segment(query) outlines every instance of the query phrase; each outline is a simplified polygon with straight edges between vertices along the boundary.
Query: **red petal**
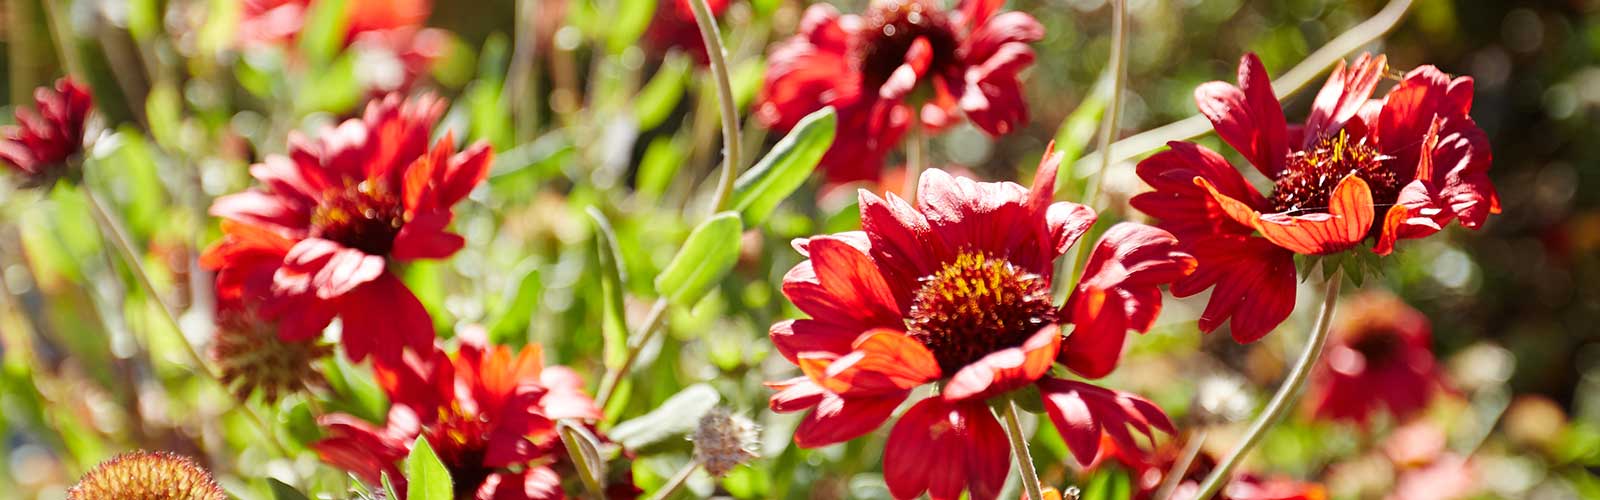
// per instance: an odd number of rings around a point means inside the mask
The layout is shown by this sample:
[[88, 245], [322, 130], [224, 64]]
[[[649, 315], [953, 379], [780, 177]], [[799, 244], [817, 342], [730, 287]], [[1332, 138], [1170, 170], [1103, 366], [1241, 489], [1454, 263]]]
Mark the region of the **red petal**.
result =
[[940, 378], [940, 369], [933, 355], [919, 342], [897, 331], [882, 329], [864, 333], [855, 343], [852, 352], [843, 356], [821, 353], [801, 353], [798, 365], [809, 377], [826, 390], [837, 394], [851, 396], [867, 396], [901, 392], [933, 380]]
[[909, 303], [911, 294], [920, 286], [916, 280], [935, 271], [941, 257], [947, 252], [939, 247], [941, 241], [934, 235], [926, 218], [908, 203], [891, 192], [883, 199], [864, 189], [858, 192], [862, 228], [870, 241], [869, 250], [875, 262], [879, 263], [898, 300]]
[[1283, 168], [1289, 150], [1286, 135], [1287, 126], [1281, 107], [1271, 87], [1271, 81], [1259, 58], [1253, 54], [1247, 54], [1241, 58], [1239, 66], [1239, 88], [1219, 81], [1206, 83], [1196, 89], [1195, 96], [1200, 112], [1210, 120], [1219, 136], [1243, 155], [1259, 170], [1269, 178], [1276, 178]]
[[769, 399], [769, 408], [773, 411], [779, 413], [789, 413], [809, 409], [818, 405], [829, 394], [807, 376], [801, 376], [792, 379], [765, 383], [768, 387], [777, 390]]
[[889, 286], [873, 261], [859, 250], [844, 241], [831, 236], [820, 236], [811, 239], [808, 246], [812, 259], [795, 266], [784, 279], [783, 292], [801, 310], [819, 320], [834, 324], [860, 326], [863, 331], [872, 327], [898, 327], [904, 324], [900, 314], [901, 308], [891, 294]]
[[1075, 327], [1061, 351], [1061, 361], [1080, 375], [1094, 379], [1109, 374], [1120, 358], [1127, 330], [1148, 331], [1160, 311], [1162, 298], [1159, 286], [1184, 278], [1195, 270], [1197, 263], [1193, 257], [1178, 250], [1178, 240], [1165, 231], [1134, 223], [1122, 223], [1108, 230], [1089, 258], [1083, 277], [1063, 308]]
[[795, 444], [802, 448], [816, 448], [850, 440], [873, 431], [888, 419], [908, 394], [903, 392], [891, 395], [857, 398], [827, 394], [819, 401], [814, 410], [803, 419], [795, 431]]
[[824, 322], [806, 319], [780, 321], [772, 325], [768, 333], [774, 345], [782, 355], [792, 363], [798, 364], [798, 355], [802, 353], [820, 351], [842, 356], [851, 351], [856, 340], [863, 332], [857, 329], [842, 327]]
[[1381, 81], [1387, 69], [1387, 59], [1383, 55], [1373, 58], [1368, 54], [1364, 54], [1347, 67], [1344, 61], [1339, 62], [1316, 97], [1310, 114], [1305, 124], [1305, 141], [1309, 144], [1338, 129], [1357, 114], [1368, 101], [1377, 84]]
[[392, 249], [389, 256], [395, 260], [440, 259], [449, 257], [465, 246], [464, 237], [446, 231], [446, 227], [450, 224], [453, 216], [450, 212], [439, 211], [417, 214], [404, 224], [394, 238]]
[[493, 152], [488, 142], [478, 141], [467, 149], [449, 158], [438, 184], [437, 200], [442, 207], [451, 206], [467, 196], [478, 185], [482, 183], [489, 173], [489, 168], [493, 161]]
[[1207, 332], [1213, 331], [1231, 316], [1232, 336], [1242, 344], [1258, 340], [1287, 318], [1294, 306], [1296, 277], [1293, 254], [1261, 238], [1230, 236], [1218, 236], [1185, 242], [1198, 263], [1193, 274], [1171, 286], [1175, 296], [1184, 297], [1196, 294], [1215, 285], [1210, 300], [1199, 321], [1200, 330]]
[[887, 80], [879, 88], [879, 98], [888, 101], [898, 101], [913, 91], [917, 84], [926, 73], [933, 60], [932, 46], [926, 37], [917, 37], [905, 52], [903, 64], [893, 71]]
[[1197, 144], [1182, 142], [1169, 142], [1169, 149], [1156, 154], [1140, 162], [1137, 167], [1138, 175], [1156, 191], [1138, 195], [1131, 202], [1134, 207], [1160, 220], [1161, 226], [1183, 237], [1221, 233], [1248, 234], [1253, 231], [1250, 224], [1237, 222], [1230, 218], [1208, 192], [1195, 183], [1196, 178], [1204, 179], [1213, 185], [1220, 193], [1253, 207], [1265, 207], [1265, 201], [1261, 194], [1242, 177], [1239, 172], [1218, 153]]
[[1155, 428], [1170, 434], [1175, 430], [1169, 418], [1154, 404], [1134, 394], [1111, 390], [1085, 383], [1047, 377], [1038, 383], [1047, 413], [1080, 464], [1086, 466], [1094, 460], [1099, 453], [1101, 433], [1109, 435], [1119, 448], [1131, 453], [1140, 449], [1128, 431], [1129, 426], [1153, 441]]
[[941, 398], [951, 402], [966, 400], [980, 401], [1025, 386], [1048, 373], [1060, 348], [1061, 338], [1059, 326], [1049, 325], [1039, 330], [1021, 346], [994, 352], [960, 369], [941, 390]]
[[918, 403], [905, 413], [892, 429], [884, 450], [884, 478], [892, 495], [898, 498], [916, 498], [925, 492], [935, 500], [957, 500], [966, 489], [973, 499], [992, 499], [997, 497], [1009, 471], [1011, 462], [1008, 442], [1003, 428], [983, 402], [953, 403], [930, 397]]
[[432, 320], [424, 306], [399, 279], [388, 273], [380, 273], [379, 277], [347, 294], [340, 300], [339, 309], [343, 325], [342, 341], [348, 358], [359, 363], [370, 354], [389, 362], [400, 360], [403, 349], [408, 348], [417, 353], [432, 350], [435, 333]]
[[1330, 197], [1328, 213], [1293, 216], [1282, 214], [1261, 215], [1257, 219], [1256, 228], [1265, 238], [1282, 247], [1299, 254], [1312, 255], [1330, 254], [1349, 249], [1364, 240], [1374, 221], [1375, 213], [1371, 191], [1366, 182], [1353, 173], [1340, 182]]
[[208, 211], [212, 216], [252, 225], [267, 226], [286, 234], [303, 234], [309, 230], [311, 213], [308, 207], [300, 204], [289, 198], [259, 191], [249, 190], [216, 198]]

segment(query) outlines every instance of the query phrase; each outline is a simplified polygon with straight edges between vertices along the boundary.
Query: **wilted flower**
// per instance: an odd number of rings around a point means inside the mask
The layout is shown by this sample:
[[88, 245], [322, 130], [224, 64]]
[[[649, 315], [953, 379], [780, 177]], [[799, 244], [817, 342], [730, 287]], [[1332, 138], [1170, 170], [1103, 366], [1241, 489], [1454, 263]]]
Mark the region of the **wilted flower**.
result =
[[216, 199], [210, 212], [223, 219], [224, 238], [206, 251], [201, 264], [217, 271], [218, 293], [225, 297], [259, 296], [262, 316], [277, 322], [282, 339], [292, 342], [315, 338], [336, 315], [343, 320], [342, 342], [349, 357], [358, 361], [373, 353], [386, 360], [398, 360], [404, 347], [426, 354], [435, 335], [431, 318], [413, 293], [389, 269], [391, 262], [449, 257], [464, 245], [463, 237], [446, 231], [453, 218], [452, 207], [485, 178], [492, 154], [486, 142], [480, 142], [457, 154], [450, 134], [429, 148], [429, 135], [446, 104], [430, 95], [406, 101], [394, 95], [369, 104], [363, 119], [351, 119], [312, 138], [292, 135], [288, 156], [273, 156], [250, 169], [262, 187]]
[[[686, 50], [700, 65], [708, 64], [709, 57], [690, 3], [697, 0], [658, 0], [655, 12], [643, 36], [644, 45], [658, 57], [673, 49]], [[707, 4], [713, 15], [720, 18], [731, 4], [731, 0], [707, 0]]]
[[[1084, 275], [1064, 306], [1053, 305], [1050, 293], [1055, 261], [1095, 222], [1093, 210], [1070, 202], [1051, 203], [1059, 157], [1047, 152], [1031, 189], [1012, 183], [979, 183], [934, 169], [923, 173], [916, 206], [890, 194], [884, 199], [862, 190], [860, 198], [863, 231], [798, 239], [794, 246], [809, 258], [789, 271], [781, 289], [810, 318], [777, 322], [769, 333], [779, 352], [805, 372], [803, 377], [768, 384], [779, 390], [769, 401], [773, 411], [810, 411], [796, 429], [795, 442], [805, 448], [849, 440], [878, 428], [918, 385], [939, 382], [939, 394], [912, 405], [890, 432], [884, 456], [885, 479], [892, 494], [905, 499], [929, 491], [934, 498], [956, 498], [964, 488], [975, 498], [995, 497], [1011, 461], [1005, 434], [985, 400], [1035, 384], [1049, 415], [1081, 462], [1094, 458], [1104, 431], [1136, 447], [1127, 427], [1151, 436], [1156, 428], [1172, 433], [1172, 425], [1158, 407], [1141, 397], [1046, 375], [1057, 361], [1085, 376], [1102, 377], [1116, 365], [1127, 329], [1148, 330], [1160, 307], [1160, 286], [1192, 270], [1193, 259], [1175, 250], [1176, 241], [1164, 231], [1137, 224], [1120, 224], [1110, 229], [1091, 253]], [[958, 461], [939, 468], [927, 465], [934, 458]], [[1075, 324], [1073, 334], [1064, 341], [1061, 328]]]
[[721, 407], [716, 407], [702, 416], [691, 439], [695, 448], [695, 459], [707, 472], [716, 477], [722, 477], [736, 467], [759, 457], [757, 427], [749, 419]]
[[1393, 296], [1370, 294], [1357, 297], [1348, 302], [1337, 317], [1327, 349], [1311, 379], [1306, 402], [1316, 418], [1366, 423], [1375, 412], [1386, 411], [1398, 419], [1404, 419], [1423, 409], [1443, 386], [1442, 373], [1433, 356], [1429, 321], [1424, 315]]
[[16, 124], [0, 129], [0, 159], [12, 166], [23, 178], [23, 185], [31, 187], [48, 187], [61, 177], [71, 177], [77, 174], [67, 171], [71, 159], [82, 152], [87, 118], [92, 106], [92, 97], [87, 89], [70, 78], [62, 78], [56, 81], [54, 88], [40, 87], [34, 93], [36, 108], [17, 107], [15, 114]]
[[1500, 206], [1487, 174], [1491, 159], [1487, 138], [1469, 116], [1474, 81], [1469, 77], [1452, 78], [1429, 65], [1412, 71], [1380, 101], [1368, 99], [1388, 68], [1384, 57], [1362, 57], [1347, 67], [1341, 62], [1318, 95], [1303, 126], [1289, 127], [1260, 60], [1251, 53], [1241, 59], [1238, 87], [1222, 82], [1205, 83], [1196, 90], [1197, 104], [1221, 137], [1275, 184], [1265, 197], [1219, 154], [1194, 143], [1172, 142], [1169, 149], [1140, 162], [1137, 173], [1156, 190], [1134, 197], [1131, 204], [1161, 221], [1201, 263], [1195, 274], [1173, 286], [1175, 295], [1187, 296], [1214, 289], [1199, 324], [1203, 331], [1211, 332], [1231, 317], [1232, 336], [1240, 342], [1256, 341], [1287, 318], [1295, 303], [1295, 255], [1330, 255], [1354, 248], [1371, 237], [1377, 255], [1390, 254], [1396, 240], [1428, 236], [1453, 220], [1474, 229]]
[[277, 402], [281, 396], [303, 391], [315, 386], [325, 386], [325, 381], [314, 365], [333, 352], [332, 346], [315, 338], [297, 341], [287, 341], [280, 337], [276, 325], [260, 317], [253, 308], [240, 300], [220, 299], [217, 308], [213, 344], [211, 353], [219, 368], [221, 378], [239, 400], [246, 400], [253, 392], [260, 391], [266, 403]]
[[874, 0], [864, 15], [842, 15], [830, 4], [814, 4], [805, 12], [797, 35], [771, 49], [763, 93], [755, 113], [769, 127], [787, 132], [806, 115], [829, 105], [837, 109], [840, 132], [819, 166], [833, 183], [878, 179], [885, 154], [898, 145], [914, 119], [933, 132], [966, 119], [993, 136], [1011, 133], [1027, 121], [1027, 109], [1018, 75], [1035, 60], [1029, 44], [1044, 37], [1043, 27], [1030, 15], [1020, 12], [997, 13], [1002, 2], [967, 0], [955, 11], [944, 11], [932, 0]]
[[462, 342], [453, 358], [438, 348], [421, 355], [408, 354], [405, 362], [395, 366], [377, 365], [377, 379], [392, 402], [385, 427], [374, 426], [355, 416], [336, 414], [319, 419], [329, 437], [313, 445], [324, 461], [349, 471], [370, 484], [379, 484], [385, 474], [402, 491], [406, 482], [399, 466], [419, 436], [426, 438], [452, 476], [457, 498], [485, 500], [565, 499], [562, 477], [572, 477], [573, 467], [557, 432], [558, 419], [599, 420], [601, 411], [583, 389], [583, 383], [576, 373], [561, 366], [544, 366], [540, 346], [531, 344], [517, 353], [506, 347], [486, 345], [482, 330], [469, 330], [458, 335]]
[[228, 496], [205, 469], [186, 457], [168, 452], [135, 451], [118, 455], [97, 465], [81, 478], [67, 493], [68, 500], [227, 500]]

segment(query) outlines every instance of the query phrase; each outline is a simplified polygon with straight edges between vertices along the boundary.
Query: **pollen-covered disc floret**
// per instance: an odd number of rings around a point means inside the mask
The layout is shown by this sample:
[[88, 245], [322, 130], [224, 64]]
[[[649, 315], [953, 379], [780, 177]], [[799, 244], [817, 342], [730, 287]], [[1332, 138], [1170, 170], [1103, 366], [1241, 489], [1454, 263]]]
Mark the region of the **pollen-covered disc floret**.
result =
[[1041, 328], [1055, 322], [1056, 307], [1051, 304], [1049, 280], [1025, 270], [1004, 259], [979, 252], [963, 252], [933, 275], [922, 278], [921, 287], [915, 294], [907, 320], [908, 335], [924, 344], [933, 354], [944, 373], [954, 373], [962, 367], [992, 352], [1020, 345]]
[[1324, 213], [1328, 211], [1330, 197], [1340, 182], [1352, 173], [1369, 185], [1375, 205], [1390, 206], [1395, 202], [1401, 187], [1394, 171], [1383, 164], [1385, 157], [1363, 138], [1354, 138], [1344, 129], [1335, 134], [1323, 138], [1307, 149], [1290, 153], [1285, 164], [1285, 171], [1275, 182], [1275, 188], [1270, 199], [1273, 209], [1281, 213]]
[[227, 496], [208, 471], [186, 457], [167, 452], [138, 451], [119, 455], [101, 463], [82, 477], [79, 483], [67, 491], [68, 500], [226, 500]]
[[274, 402], [283, 396], [325, 384], [322, 376], [313, 365], [333, 352], [332, 346], [315, 339], [299, 341], [286, 341], [278, 335], [276, 326], [244, 311], [219, 311], [212, 355], [220, 367], [222, 380], [236, 396], [242, 400], [259, 390], [266, 402]]
[[405, 209], [397, 194], [381, 184], [368, 181], [363, 181], [339, 190], [331, 190], [311, 215], [312, 235], [337, 242], [347, 247], [361, 250], [369, 254], [378, 255], [388, 254], [393, 246], [395, 238], [405, 223]]
[[715, 477], [721, 477], [729, 473], [736, 467], [759, 457], [757, 426], [747, 418], [721, 407], [717, 407], [703, 415], [691, 439], [695, 448], [695, 460], [709, 473]]

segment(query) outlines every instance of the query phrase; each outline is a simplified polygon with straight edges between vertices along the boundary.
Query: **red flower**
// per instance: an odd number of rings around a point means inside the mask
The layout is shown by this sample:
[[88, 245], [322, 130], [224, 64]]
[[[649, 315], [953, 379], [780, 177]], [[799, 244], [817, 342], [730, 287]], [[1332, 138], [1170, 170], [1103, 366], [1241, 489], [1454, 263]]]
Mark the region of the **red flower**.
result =
[[279, 322], [283, 340], [296, 341], [315, 337], [336, 315], [343, 319], [342, 341], [349, 357], [358, 361], [373, 353], [395, 361], [405, 346], [422, 353], [430, 348], [434, 334], [432, 322], [422, 304], [388, 268], [391, 262], [449, 257], [464, 245], [463, 238], [445, 230], [453, 218], [452, 207], [485, 178], [492, 153], [484, 141], [456, 154], [449, 134], [429, 150], [429, 134], [446, 104], [428, 95], [408, 102], [395, 95], [368, 105], [364, 118], [349, 120], [314, 139], [291, 135], [289, 156], [273, 156], [250, 169], [262, 187], [222, 197], [211, 206], [211, 214], [224, 218], [224, 238], [206, 252], [201, 264], [218, 271], [219, 294], [232, 297], [253, 296], [260, 302], [263, 315]]
[[[1128, 427], [1150, 436], [1157, 428], [1172, 433], [1172, 424], [1154, 404], [1136, 396], [1046, 376], [1057, 361], [1087, 377], [1104, 375], [1120, 355], [1126, 329], [1147, 330], [1160, 307], [1158, 285], [1181, 277], [1193, 268], [1193, 258], [1174, 250], [1177, 241], [1162, 230], [1135, 224], [1118, 224], [1097, 245], [1085, 275], [1064, 308], [1052, 304], [1050, 290], [1055, 261], [1095, 222], [1091, 209], [1069, 202], [1051, 203], [1059, 157], [1047, 152], [1031, 189], [1012, 183], [980, 183], [932, 169], [923, 174], [916, 206], [890, 194], [884, 199], [864, 190], [859, 193], [863, 231], [798, 239], [794, 246], [809, 259], [789, 270], [782, 288], [787, 298], [812, 317], [773, 324], [770, 335], [779, 352], [802, 369], [806, 376], [768, 384], [779, 391], [769, 401], [773, 411], [810, 411], [796, 430], [795, 440], [801, 447], [816, 447], [853, 439], [878, 428], [917, 386], [941, 381], [939, 394], [916, 403], [890, 431], [884, 459], [885, 478], [894, 497], [913, 497], [927, 490], [935, 499], [956, 498], [964, 488], [975, 498], [994, 498], [1011, 463], [1006, 438], [985, 400], [1034, 383], [1069, 444], [1106, 431], [1134, 446]], [[1095, 446], [1073, 446], [1082, 461], [1094, 457]], [[1061, 331], [1067, 323], [1077, 327], [1064, 341]]]
[[1432, 353], [1430, 323], [1423, 314], [1393, 296], [1372, 294], [1357, 297], [1345, 306], [1333, 331], [1326, 355], [1322, 357], [1312, 379], [1307, 399], [1308, 409], [1318, 418], [1366, 423], [1373, 413], [1385, 410], [1398, 419], [1404, 419], [1423, 409], [1444, 386], [1442, 374]]
[[1136, 197], [1131, 204], [1161, 221], [1201, 263], [1196, 273], [1172, 288], [1177, 296], [1189, 296], [1216, 287], [1199, 327], [1209, 333], [1230, 317], [1233, 336], [1242, 343], [1258, 340], [1286, 318], [1293, 308], [1295, 289], [1294, 254], [1317, 255], [1340, 253], [1374, 237], [1374, 253], [1388, 255], [1397, 239], [1427, 237], [1454, 219], [1473, 229], [1499, 210], [1498, 197], [1486, 174], [1492, 158], [1486, 136], [1469, 116], [1473, 85], [1471, 77], [1451, 78], [1430, 65], [1413, 70], [1381, 100], [1368, 99], [1387, 69], [1386, 58], [1364, 56], [1348, 67], [1341, 62], [1317, 96], [1304, 125], [1288, 126], [1260, 59], [1249, 53], [1240, 62], [1238, 87], [1222, 82], [1210, 82], [1196, 89], [1196, 103], [1220, 136], [1275, 184], [1270, 194], [1263, 196], [1218, 153], [1196, 144], [1178, 142], [1138, 164], [1138, 174], [1156, 190]]
[[[1133, 481], [1134, 490], [1131, 500], [1158, 500], [1155, 496], [1180, 457], [1181, 450], [1172, 443], [1157, 447], [1152, 454], [1130, 453], [1107, 436], [1100, 460], [1089, 469], [1097, 468], [1104, 459], [1113, 459], [1128, 471]], [[1324, 500], [1328, 498], [1325, 488], [1320, 484], [1302, 482], [1282, 477], [1265, 478], [1244, 472], [1233, 477], [1217, 494], [1218, 500]], [[1199, 491], [1200, 485], [1216, 466], [1216, 460], [1207, 453], [1200, 453], [1195, 456], [1172, 492], [1171, 500], [1191, 500]]]
[[992, 136], [1010, 133], [1028, 121], [1018, 73], [1032, 64], [1035, 54], [1028, 44], [1043, 38], [1043, 28], [1033, 17], [1019, 11], [996, 14], [1003, 1], [967, 0], [958, 10], [945, 12], [930, 0], [875, 0], [864, 16], [840, 15], [832, 5], [814, 4], [805, 13], [798, 35], [772, 48], [757, 116], [770, 128], [788, 131], [804, 116], [829, 105], [838, 111], [839, 134], [820, 164], [831, 183], [877, 179], [885, 154], [897, 145], [914, 118], [935, 132], [965, 117]]
[[572, 466], [557, 432], [557, 419], [597, 420], [601, 415], [598, 407], [584, 391], [578, 375], [565, 367], [543, 365], [539, 346], [531, 345], [516, 353], [504, 346], [487, 346], [480, 331], [461, 334], [462, 342], [454, 358], [438, 348], [394, 366], [377, 365], [377, 379], [393, 403], [384, 426], [378, 427], [356, 417], [342, 414], [327, 415], [319, 420], [330, 436], [312, 445], [325, 462], [349, 471], [370, 484], [379, 485], [384, 475], [402, 492], [406, 482], [399, 465], [419, 435], [425, 437], [451, 474], [457, 497], [485, 500], [566, 499], [561, 477], [572, 475]]
[[54, 89], [43, 87], [37, 88], [34, 94], [36, 110], [18, 106], [15, 112], [16, 124], [0, 130], [0, 159], [12, 166], [24, 177], [23, 184], [27, 186], [47, 186], [63, 176], [71, 174], [66, 169], [70, 158], [82, 152], [87, 117], [92, 106], [92, 97], [86, 88], [69, 78], [57, 79]]
[[[663, 56], [667, 51], [677, 48], [686, 51], [701, 65], [708, 64], [709, 57], [690, 3], [698, 0], [658, 0], [656, 11], [644, 34], [645, 46], [657, 57]], [[713, 16], [720, 18], [731, 4], [731, 0], [708, 0], [707, 3]]]
[[[431, 0], [349, 0], [346, 5], [346, 26], [343, 45], [375, 49], [394, 55], [403, 72], [390, 81], [378, 81], [372, 86], [385, 91], [407, 88], [419, 76], [428, 70], [434, 60], [442, 56], [447, 47], [448, 37], [441, 30], [425, 28], [424, 24], [432, 12]], [[237, 38], [243, 44], [276, 44], [294, 40], [303, 29], [312, 0], [241, 0], [241, 17]], [[381, 71], [363, 75], [370, 78], [384, 76]]]
[[1480, 474], [1474, 460], [1450, 452], [1446, 446], [1446, 437], [1443, 430], [1431, 423], [1421, 421], [1398, 428], [1383, 444], [1383, 452], [1397, 470], [1393, 488], [1384, 499], [1389, 500], [1451, 500], [1472, 497], [1482, 489], [1479, 480]]

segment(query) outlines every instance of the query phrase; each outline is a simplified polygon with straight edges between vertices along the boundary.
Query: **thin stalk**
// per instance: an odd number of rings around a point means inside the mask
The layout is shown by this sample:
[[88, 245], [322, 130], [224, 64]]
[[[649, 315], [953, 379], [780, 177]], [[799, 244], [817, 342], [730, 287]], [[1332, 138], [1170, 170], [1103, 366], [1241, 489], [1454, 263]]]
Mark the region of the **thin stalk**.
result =
[[725, 157], [712, 207], [712, 214], [724, 210], [735, 181], [734, 173], [740, 169], [742, 161], [740, 123], [724, 51], [716, 21], [706, 0], [691, 0], [690, 3], [709, 58], [709, 68], [714, 78], [720, 106]]
[[[1113, 0], [1111, 4], [1113, 22], [1111, 51], [1109, 57], [1108, 66], [1111, 82], [1109, 90], [1110, 94], [1101, 123], [1098, 140], [1098, 151], [1107, 151], [1111, 146], [1119, 128], [1121, 106], [1126, 77], [1126, 55], [1127, 37], [1126, 0]], [[1105, 175], [1112, 164], [1110, 155], [1101, 155], [1101, 160], [1097, 170], [1089, 182], [1081, 202], [1093, 207], [1097, 206]]]
[[656, 332], [665, 323], [665, 313], [669, 303], [664, 297], [657, 300], [652, 306], [642, 327], [630, 336], [631, 341], [626, 356], [622, 365], [613, 370], [608, 372], [602, 384], [597, 401], [599, 407], [604, 408], [614, 394], [623, 378], [625, 378], [642, 350], [653, 338]]
[[691, 460], [669, 479], [668, 482], [655, 492], [650, 498], [650, 500], [665, 500], [670, 498], [679, 491], [686, 485], [688, 479], [699, 466], [698, 462]]
[[1167, 472], [1155, 495], [1150, 498], [1158, 499], [1173, 500], [1172, 495], [1197, 456], [1207, 437], [1206, 431], [1202, 430], [1190, 438], [1189, 442], [1182, 451], [1178, 459]]
[[1015, 401], [1007, 401], [1004, 416], [1008, 437], [1017, 462], [1021, 481], [1027, 500], [1043, 500], [1043, 494], [1039, 479], [1028, 449], [1027, 439], [1020, 424], [1017, 407]]
[[534, 97], [537, 93], [534, 88], [536, 81], [533, 77], [536, 57], [538, 32], [535, 20], [536, 0], [517, 0], [515, 8], [515, 45], [503, 93], [509, 102], [514, 118], [515, 137], [518, 143], [525, 143], [534, 139], [538, 118], [538, 106]]
[[919, 119], [914, 118], [909, 127], [905, 151], [906, 159], [905, 174], [902, 196], [906, 201], [914, 203], [916, 199], [921, 173], [926, 164], [926, 152], [928, 140]]
[[50, 25], [49, 30], [55, 42], [57, 53], [67, 74], [82, 78], [87, 76], [79, 59], [76, 44], [72, 43], [73, 37], [69, 32], [70, 27], [67, 23], [68, 19], [62, 16], [57, 5], [57, 0], [39, 0]]
[[[147, 296], [159, 306], [160, 316], [178, 336], [179, 343], [195, 369], [225, 392], [229, 389], [218, 374], [214, 372], [184, 334], [176, 314], [161, 297], [144, 269], [141, 261], [126, 232], [86, 184], [80, 186], [94, 217], [131, 271], [138, 285]], [[278, 441], [275, 433], [255, 411], [243, 402], [232, 398], [235, 407], [252, 422], [281, 456], [289, 456], [286, 448]]]
[[1313, 367], [1320, 358], [1328, 338], [1332, 319], [1343, 277], [1336, 275], [1327, 281], [1324, 297], [1315, 325], [1301, 356], [1267, 406], [1251, 425], [1242, 439], [1228, 455], [1213, 470], [1202, 484], [1199, 493], [1192, 500], [1207, 500], [1218, 491], [1247, 454], [1272, 427], [1276, 425], [1297, 401]]

